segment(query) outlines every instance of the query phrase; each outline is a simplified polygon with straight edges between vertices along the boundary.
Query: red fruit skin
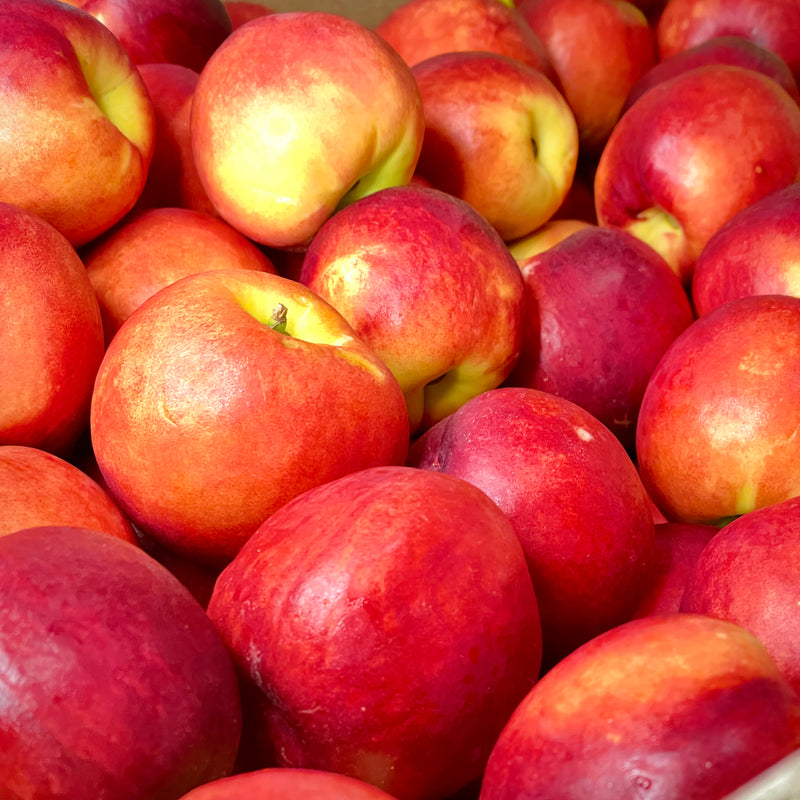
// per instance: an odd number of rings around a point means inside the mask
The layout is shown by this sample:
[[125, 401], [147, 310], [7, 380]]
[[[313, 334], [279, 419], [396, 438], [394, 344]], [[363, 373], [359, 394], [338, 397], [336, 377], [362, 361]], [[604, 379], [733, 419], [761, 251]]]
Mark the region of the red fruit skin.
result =
[[129, 521], [100, 483], [76, 466], [46, 451], [26, 446], [0, 445], [0, 537], [28, 527], [59, 526], [83, 527], [103, 532], [133, 544], [137, 544], [137, 538]]
[[719, 800], [800, 746], [800, 699], [781, 675], [763, 645], [740, 625], [702, 615], [675, 614], [635, 619], [595, 638], [568, 656], [543, 677], [520, 704], [495, 745], [484, 776], [480, 800], [614, 800], [645, 797], [660, 800]]
[[108, 800], [172, 800], [195, 786], [232, 773], [241, 733], [240, 697], [231, 660], [208, 618], [189, 592], [166, 570], [137, 547], [95, 530], [65, 527], [28, 528], [0, 538], [0, 644], [4, 678], [0, 688], [0, 797], [24, 800], [73, 800], [78, 797], [102, 797]]
[[762, 295], [734, 299], [694, 321], [673, 343], [652, 374], [640, 407], [636, 443], [639, 472], [656, 505], [669, 521], [713, 523], [800, 495], [799, 443], [795, 434], [800, 419], [800, 299], [781, 295]]
[[245, 773], [240, 773], [208, 783], [189, 792], [180, 800], [252, 800], [257, 797], [272, 800], [394, 800], [391, 796], [371, 785], [344, 775], [325, 771], [289, 768], [266, 768]]
[[800, 8], [797, 0], [668, 0], [656, 24], [656, 37], [660, 58], [664, 59], [675, 53], [720, 35], [737, 35], [745, 37], [773, 52], [785, 61], [796, 77], [800, 80]]
[[693, 68], [710, 64], [726, 64], [753, 69], [760, 71], [780, 84], [796, 101], [800, 102], [800, 92], [796, 78], [784, 60], [773, 52], [742, 36], [726, 35], [706, 40], [674, 54], [657, 62], [641, 76], [631, 89], [626, 99], [621, 114], [625, 112], [644, 92], [661, 82]]
[[207, 609], [237, 663], [245, 689], [248, 739], [254, 746], [249, 768], [271, 765], [330, 770], [374, 784], [400, 800], [430, 800], [447, 797], [480, 776], [493, 743], [514, 708], [538, 677], [541, 660], [541, 630], [536, 599], [522, 550], [508, 519], [488, 497], [471, 485], [454, 477], [403, 467], [377, 467], [346, 476], [304, 493], [271, 516], [221, 573]]
[[96, 17], [116, 35], [136, 65], [163, 62], [177, 64], [199, 72], [213, 53], [232, 31], [232, 24], [222, 0], [66, 0], [70, 4], [83, 9]]
[[[619, 120], [598, 160], [594, 190], [599, 224], [634, 231], [659, 251], [689, 286], [695, 262], [711, 236], [736, 213], [770, 193], [794, 183], [800, 173], [800, 106], [776, 81], [755, 70], [724, 64], [711, 64], [686, 71], [660, 83], [642, 95]], [[653, 227], [653, 219], [660, 219], [663, 211], [671, 218]]]
[[800, 262], [800, 183], [794, 183], [772, 193], [748, 206], [733, 217], [714, 234], [703, 249], [695, 266], [691, 291], [697, 314], [701, 316], [730, 300], [745, 296], [763, 294], [783, 294], [800, 297], [800, 282], [798, 278]]
[[649, 585], [654, 553], [654, 523], [650, 503], [632, 460], [614, 435], [588, 412], [568, 400], [531, 388], [505, 387], [479, 395], [414, 441], [407, 463], [415, 467], [449, 474], [473, 483], [495, 501], [511, 520], [525, 553], [537, 595], [542, 619], [545, 669], [603, 630], [628, 620]]
[[526, 290], [523, 349], [506, 385], [525, 386], [555, 394], [582, 406], [606, 425], [632, 454], [639, 407], [652, 371], [673, 341], [693, 321], [693, 311], [680, 279], [654, 250], [625, 231], [596, 227], [577, 232], [540, 254], [520, 263]]
[[655, 525], [655, 577], [633, 616], [635, 618], [659, 614], [675, 613], [679, 611], [687, 580], [702, 550], [719, 529], [712, 525], [684, 523], [670, 523], [666, 521]]
[[516, 9], [492, 0], [410, 0], [393, 9], [374, 29], [396, 49], [409, 65], [413, 66], [427, 59], [444, 53], [480, 50], [510, 57], [544, 73], [550, 80], [557, 81], [556, 75], [543, 44], [525, 19]]
[[702, 552], [688, 576], [680, 610], [689, 613], [700, 613], [732, 621], [746, 628], [763, 642], [787, 680], [800, 695], [800, 571], [800, 498], [793, 498], [742, 516], [722, 528]]

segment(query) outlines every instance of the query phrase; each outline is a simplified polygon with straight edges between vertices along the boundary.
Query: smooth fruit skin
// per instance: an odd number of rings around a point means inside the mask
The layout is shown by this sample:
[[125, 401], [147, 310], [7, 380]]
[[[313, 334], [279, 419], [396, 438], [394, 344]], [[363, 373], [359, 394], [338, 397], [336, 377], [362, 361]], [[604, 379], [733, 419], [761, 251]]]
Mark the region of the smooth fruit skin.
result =
[[800, 578], [797, 567], [800, 556], [800, 498], [792, 498], [739, 517], [720, 530], [702, 551], [689, 574], [680, 607], [683, 612], [704, 614], [738, 623], [757, 636], [773, 657], [787, 681], [800, 693], [800, 618], [797, 613], [800, 602]]
[[[92, 401], [90, 426], [96, 460], [111, 494], [136, 525], [169, 548], [197, 560], [223, 565], [271, 513], [300, 492], [356, 469], [405, 461], [409, 435], [408, 415], [402, 391], [388, 369], [356, 335], [338, 312], [302, 285], [267, 272], [233, 269], [193, 274], [161, 289], [126, 321], [110, 343], [99, 370]], [[288, 309], [286, 334], [273, 328], [272, 311], [280, 303]]]
[[626, 0], [521, 0], [516, 7], [543, 43], [557, 77], [557, 83], [575, 115], [579, 132], [581, 153], [598, 155], [620, 115], [624, 101], [637, 80], [656, 63], [655, 35], [644, 13]]
[[668, 0], [657, 22], [656, 35], [661, 60], [718, 35], [740, 35], [773, 52], [785, 61], [800, 82], [800, 4], [795, 0]]
[[599, 224], [626, 229], [656, 249], [688, 285], [697, 258], [712, 235], [735, 214], [766, 195], [795, 182], [800, 174], [800, 106], [779, 84], [758, 71], [724, 64], [695, 68], [656, 85], [633, 104], [616, 125], [599, 159], [595, 179], [595, 200]]
[[114, 35], [89, 13], [54, 0], [28, 0], [24, 3], [8, 2], [0, 3], [0, 56], [3, 62], [3, 77], [0, 83], [0, 201], [16, 204], [40, 215], [63, 233], [74, 246], [81, 246], [108, 229], [133, 207], [145, 183], [155, 142], [155, 115], [144, 84], [132, 60]]
[[132, 211], [163, 207], [182, 207], [219, 217], [202, 185], [192, 153], [190, 123], [192, 100], [199, 76], [198, 72], [182, 65], [158, 62], [139, 65], [138, 69], [152, 102], [156, 121], [156, 136], [154, 150], [145, 185]]
[[272, 13], [276, 13], [273, 9], [260, 2], [252, 2], [248, 0], [224, 0], [224, 4], [234, 30], [239, 27], [254, 19]]
[[633, 620], [595, 638], [558, 664], [538, 682], [515, 712], [493, 749], [483, 780], [480, 800], [614, 800], [652, 797], [661, 800], [719, 800], [800, 746], [800, 699], [783, 678], [763, 645], [741, 626], [695, 614], [672, 614]]
[[97, 295], [107, 345], [127, 318], [145, 301], [159, 290], [179, 279], [198, 272], [226, 269], [242, 269], [275, 273], [276, 269], [267, 256], [250, 240], [219, 218], [189, 209], [170, 207], [162, 207], [142, 211], [128, 216], [110, 231], [81, 252], [87, 275]]
[[655, 525], [655, 545], [654, 576], [652, 581], [633, 616], [635, 618], [658, 614], [674, 613], [679, 612], [687, 579], [703, 549], [719, 530], [716, 526], [696, 523], [672, 523], [664, 521]]
[[511, 712], [538, 677], [541, 658], [541, 632], [536, 598], [519, 541], [505, 515], [484, 493], [458, 478], [400, 466], [366, 469], [320, 486], [296, 498], [269, 518], [217, 580], [207, 611], [234, 657], [246, 688], [251, 740], [257, 742], [259, 764], [332, 770], [371, 783], [400, 800], [431, 800], [448, 797], [481, 774], [488, 753]]
[[525, 236], [551, 219], [567, 197], [576, 171], [579, 144], [576, 120], [564, 96], [543, 73], [507, 57], [487, 52], [471, 51], [445, 53], [418, 63], [412, 70], [420, 90], [425, 116], [425, 133], [416, 173], [432, 186], [465, 200], [492, 224], [506, 242]]
[[192, 147], [200, 180], [222, 218], [257, 242], [277, 248], [305, 244], [337, 208], [384, 187], [407, 184], [414, 172], [424, 132], [424, 117], [419, 92], [408, 65], [378, 34], [353, 20], [328, 12], [286, 12], [263, 16], [234, 31], [216, 51], [202, 71], [194, 95], [191, 114]]
[[795, 434], [800, 422], [800, 298], [767, 294], [732, 300], [694, 321], [675, 341], [654, 371], [640, 407], [636, 443], [640, 473], [657, 506], [670, 521], [712, 523], [800, 495], [800, 445]]
[[273, 800], [395, 800], [391, 796], [376, 787], [345, 775], [319, 770], [272, 767], [234, 775], [204, 784], [183, 796], [180, 800], [253, 800], [256, 796]]
[[630, 90], [623, 106], [622, 114], [646, 91], [661, 82], [696, 67], [712, 64], [725, 64], [758, 70], [777, 81], [796, 101], [800, 102], [800, 90], [793, 73], [784, 60], [771, 51], [742, 36], [722, 35], [704, 41], [680, 51], [660, 60], [641, 76]]
[[26, 446], [0, 445], [0, 537], [24, 528], [47, 526], [67, 526], [87, 528], [106, 533], [136, 545], [137, 539], [130, 523], [102, 486], [73, 464], [43, 450]]
[[800, 183], [794, 183], [767, 196], [745, 208], [733, 217], [714, 234], [701, 252], [693, 274], [691, 292], [697, 314], [702, 315], [730, 300], [743, 296], [763, 294], [783, 294], [800, 297]]
[[535, 389], [505, 387], [482, 393], [412, 443], [408, 461], [411, 466], [452, 475], [472, 483], [492, 498], [509, 517], [523, 546], [536, 591], [542, 620], [545, 668], [597, 634], [629, 619], [650, 581], [654, 549], [654, 526], [648, 498], [629, 455], [614, 435], [591, 414], [568, 400]]
[[641, 401], [652, 372], [670, 345], [694, 319], [689, 299], [678, 277], [656, 251], [625, 231], [594, 226], [578, 231], [536, 256], [518, 259], [526, 290], [522, 351], [506, 385], [525, 386], [559, 395], [583, 407], [608, 427], [632, 454], [635, 447], [636, 422]]
[[473, 396], [502, 384], [514, 365], [520, 351], [524, 290], [519, 268], [498, 233], [470, 205], [446, 193], [417, 186], [389, 188], [355, 202], [332, 217], [314, 237], [305, 256], [299, 280], [335, 307], [393, 372], [406, 396], [413, 435], [448, 415]]
[[65, 0], [70, 4], [81, 8], [94, 16], [114, 33], [136, 64], [169, 63], [177, 64], [199, 72], [211, 56], [232, 31], [232, 23], [222, 0]]
[[0, 383], [0, 444], [36, 447], [67, 458], [89, 421], [89, 406], [95, 378], [104, 352], [102, 325], [99, 306], [82, 261], [66, 237], [40, 216], [20, 207], [0, 202], [0, 273], [0, 306], [4, 309], [0, 337], [0, 351], [4, 360], [3, 379]]
[[0, 642], [4, 678], [0, 690], [0, 796], [22, 800], [71, 800], [88, 797], [110, 800], [173, 800], [195, 786], [232, 773], [241, 734], [241, 705], [235, 673], [229, 656], [202, 608], [169, 572], [135, 546], [101, 532], [75, 527], [34, 527], [0, 537]]
[[494, 0], [407, 0], [395, 8], [374, 28], [404, 59], [412, 67], [428, 58], [450, 52], [475, 51], [490, 52], [512, 58], [542, 72], [551, 80], [556, 80], [556, 75], [542, 42], [513, 4]]

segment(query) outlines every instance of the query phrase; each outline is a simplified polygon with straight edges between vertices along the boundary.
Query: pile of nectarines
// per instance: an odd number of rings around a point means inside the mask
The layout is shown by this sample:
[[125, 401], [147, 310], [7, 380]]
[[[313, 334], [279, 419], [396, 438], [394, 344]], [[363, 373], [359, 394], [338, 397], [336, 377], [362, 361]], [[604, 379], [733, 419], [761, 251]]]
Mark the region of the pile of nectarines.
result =
[[400, 0], [372, 6], [187, 0], [0, 0], [0, 660], [0, 800], [742, 800], [765, 771], [788, 776], [800, 740], [800, 0]]

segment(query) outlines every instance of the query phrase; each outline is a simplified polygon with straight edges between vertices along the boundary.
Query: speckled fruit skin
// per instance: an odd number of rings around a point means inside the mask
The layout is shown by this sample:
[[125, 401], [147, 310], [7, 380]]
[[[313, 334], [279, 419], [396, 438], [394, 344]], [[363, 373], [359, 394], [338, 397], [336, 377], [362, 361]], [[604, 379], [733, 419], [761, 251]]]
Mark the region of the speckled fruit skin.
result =
[[622, 230], [594, 226], [576, 233], [534, 257], [518, 259], [526, 291], [521, 354], [506, 384], [551, 392], [574, 402], [593, 414], [618, 437], [629, 452], [634, 453], [636, 422], [642, 397], [653, 370], [670, 345], [694, 318], [689, 299], [679, 279], [658, 252]]
[[515, 59], [485, 51], [446, 52], [417, 63], [412, 70], [421, 93], [425, 117], [425, 132], [415, 174], [432, 186], [465, 200], [492, 224], [506, 242], [526, 236], [551, 219], [566, 200], [576, 172], [579, 145], [578, 128], [573, 113], [562, 93], [545, 74]]
[[717, 231], [702, 250], [695, 267], [691, 290], [696, 312], [702, 315], [731, 299], [748, 295], [767, 294], [782, 294], [800, 296], [800, 183], [794, 183], [768, 195], [739, 212]]
[[636, 443], [639, 469], [644, 483], [663, 515], [671, 521], [712, 523], [800, 495], [800, 442], [795, 435], [800, 419], [800, 298], [765, 294], [732, 300], [693, 322], [675, 341], [654, 371], [640, 407]]
[[[98, 373], [92, 400], [90, 426], [95, 457], [111, 496], [139, 528], [173, 551], [211, 565], [224, 566], [268, 516], [293, 497], [311, 487], [361, 468], [405, 461], [410, 425], [403, 393], [391, 373], [334, 308], [299, 283], [271, 273], [239, 268], [192, 274], [163, 288], [129, 316], [110, 343]], [[285, 335], [272, 327], [272, 311], [279, 303], [288, 309]]]
[[77, 248], [110, 228], [133, 207], [145, 183], [155, 143], [155, 115], [140, 73], [118, 39], [90, 13], [55, 0], [28, 0], [24, 3], [4, 2], [0, 8], [0, 55], [3, 65], [3, 80], [0, 84], [0, 200], [31, 210], [51, 223]]
[[487, 0], [409, 0], [394, 8], [374, 29], [395, 48], [410, 66], [443, 53], [466, 51], [481, 51], [494, 53], [515, 59], [542, 72], [553, 81], [557, 79], [543, 44], [524, 18], [510, 3]]
[[250, 240], [219, 218], [191, 209], [171, 207], [144, 209], [130, 215], [107, 234], [82, 251], [82, 260], [99, 303], [105, 339], [107, 345], [124, 322], [142, 303], [162, 288], [190, 274], [221, 269], [242, 269], [275, 273], [276, 269], [268, 257]]
[[299, 280], [337, 309], [396, 376], [406, 396], [413, 433], [424, 430], [453, 411], [471, 397], [502, 384], [516, 362], [521, 346], [524, 290], [519, 268], [498, 233], [469, 204], [443, 192], [418, 186], [393, 187], [359, 200], [335, 215], [319, 231], [307, 249]]
[[49, 525], [81, 527], [104, 532], [133, 544], [138, 542], [130, 523], [102, 486], [73, 464], [41, 449], [26, 446], [0, 445], [0, 536], [25, 528]]
[[4, 361], [3, 378], [0, 382], [0, 443], [35, 447], [67, 458], [88, 424], [90, 403], [95, 377], [104, 353], [102, 324], [99, 306], [82, 261], [65, 236], [41, 217], [16, 205], [0, 202], [0, 268], [3, 278], [0, 284], [0, 306], [4, 310], [0, 331], [0, 352]]
[[503, 512], [476, 487], [453, 477], [400, 466], [366, 469], [311, 490], [280, 509], [262, 526], [218, 579], [207, 609], [242, 674], [249, 712], [248, 736], [259, 744], [255, 763], [331, 770], [374, 784], [400, 800], [431, 800], [448, 797], [481, 774], [493, 742], [514, 708], [538, 677], [541, 658], [541, 631], [535, 594], [519, 541]]
[[544, 676], [519, 706], [496, 743], [488, 764], [480, 796], [484, 800], [613, 800], [646, 796], [663, 800], [719, 800], [800, 745], [800, 699], [782, 677], [763, 645], [751, 634], [736, 624], [695, 614], [673, 614], [633, 620], [599, 636], [578, 649]]
[[723, 528], [701, 553], [689, 575], [680, 608], [684, 612], [706, 614], [736, 622], [751, 631], [766, 647], [789, 683], [800, 693], [800, 576], [797, 566], [800, 561], [800, 498], [792, 498], [783, 502], [743, 515]]
[[619, 120], [599, 158], [594, 184], [597, 215], [600, 225], [623, 228], [642, 238], [665, 258], [688, 286], [699, 253], [714, 233], [735, 214], [766, 195], [795, 182], [800, 174], [800, 106], [778, 83], [760, 72], [725, 63], [694, 68], [660, 83], [641, 96]]
[[176, 578], [137, 547], [98, 531], [72, 527], [35, 527], [0, 537], [0, 651], [3, 655], [3, 680], [0, 690], [0, 795], [21, 800], [73, 800], [78, 797], [102, 797], [108, 800], [173, 800], [197, 785], [232, 773], [241, 733], [240, 699], [234, 668], [220, 638], [200, 606]]
[[293, 11], [264, 15], [235, 30], [216, 50], [201, 72], [193, 97], [190, 121], [192, 149], [200, 181], [220, 216], [247, 236], [269, 247], [291, 247], [306, 244], [328, 217], [351, 201], [390, 186], [407, 184], [412, 177], [422, 142], [425, 121], [419, 92], [410, 69], [397, 52], [374, 31], [346, 16], [322, 11]]
[[416, 467], [452, 475], [473, 483], [492, 498], [509, 517], [523, 545], [540, 606], [546, 668], [596, 634], [629, 619], [650, 581], [654, 546], [654, 524], [649, 502], [631, 459], [615, 436], [588, 412], [568, 400], [535, 389], [504, 387], [481, 394], [413, 442], [407, 463]]

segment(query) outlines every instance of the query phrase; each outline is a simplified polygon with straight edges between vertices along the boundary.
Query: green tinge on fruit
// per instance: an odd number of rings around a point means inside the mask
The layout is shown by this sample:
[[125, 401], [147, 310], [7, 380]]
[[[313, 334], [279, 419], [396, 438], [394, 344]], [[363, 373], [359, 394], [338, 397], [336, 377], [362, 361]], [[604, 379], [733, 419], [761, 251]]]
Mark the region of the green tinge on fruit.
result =
[[663, 257], [678, 276], [684, 278], [681, 272], [682, 264], [686, 247], [686, 237], [683, 227], [676, 218], [662, 208], [654, 206], [637, 214], [627, 227], [627, 231], [648, 245]]
[[748, 513], [756, 508], [756, 496], [755, 487], [749, 483], [741, 487], [737, 493], [735, 508], [735, 514], [740, 515]]
[[421, 142], [415, 133], [415, 129], [411, 128], [388, 154], [368, 172], [360, 177], [340, 200], [335, 210], [339, 210], [356, 201], [383, 189], [399, 186], [407, 185], [412, 177], [421, 146]]
[[99, 47], [87, 48], [87, 52], [82, 52], [76, 46], [76, 56], [90, 92], [102, 114], [140, 151], [146, 150], [149, 146], [150, 133], [148, 125], [148, 115], [143, 113], [142, 105], [145, 100], [144, 86], [137, 72], [115, 53]]

